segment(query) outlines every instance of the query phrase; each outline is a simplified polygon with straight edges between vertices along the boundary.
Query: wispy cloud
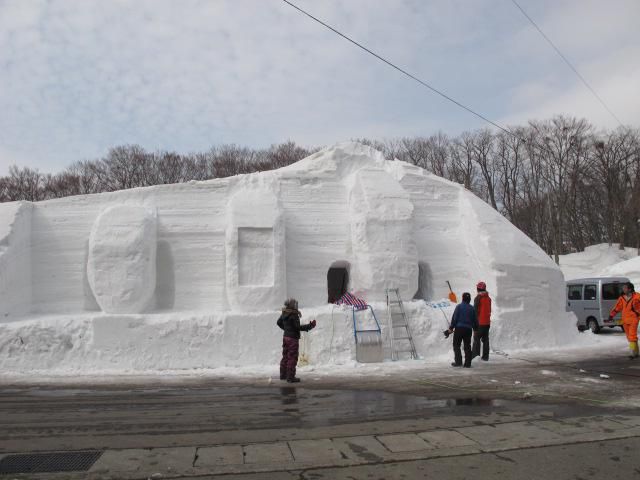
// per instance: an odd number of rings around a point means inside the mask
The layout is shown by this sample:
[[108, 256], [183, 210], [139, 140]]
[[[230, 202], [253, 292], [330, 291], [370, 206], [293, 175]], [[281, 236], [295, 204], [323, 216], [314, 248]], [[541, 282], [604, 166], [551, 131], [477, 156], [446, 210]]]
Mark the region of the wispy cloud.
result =
[[[439, 129], [453, 133], [482, 126], [480, 121], [426, 91], [278, 1], [250, 0], [121, 1], [73, 0], [0, 0], [0, 174], [13, 162], [54, 171], [76, 160], [101, 156], [113, 144], [138, 143], [146, 147], [194, 151], [225, 141], [259, 146], [291, 138], [307, 144], [322, 144], [360, 136], [386, 137], [429, 133]], [[422, 2], [414, 0], [388, 2], [379, 0], [325, 1], [297, 0], [303, 6], [462, 101], [496, 119], [513, 122], [558, 113], [582, 115], [600, 126], [613, 127], [607, 115], [508, 0]], [[640, 4], [634, 0], [540, 2], [520, 0], [625, 122], [639, 125], [640, 43], [634, 19], [640, 18]]]

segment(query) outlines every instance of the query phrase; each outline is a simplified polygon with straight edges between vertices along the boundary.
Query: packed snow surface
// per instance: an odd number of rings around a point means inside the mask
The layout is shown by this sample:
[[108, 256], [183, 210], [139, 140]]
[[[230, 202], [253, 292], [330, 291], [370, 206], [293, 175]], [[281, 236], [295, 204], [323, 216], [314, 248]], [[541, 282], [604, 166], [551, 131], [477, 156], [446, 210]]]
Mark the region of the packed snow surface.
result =
[[[0, 369], [6, 373], [48, 372], [52, 373], [164, 371], [273, 365], [278, 362], [282, 335], [275, 323], [285, 297], [298, 298], [305, 322], [315, 318], [319, 326], [301, 339], [301, 365], [353, 365], [355, 355], [353, 324], [375, 326], [373, 315], [326, 303], [330, 292], [337, 288], [354, 292], [371, 304], [382, 328], [383, 345], [388, 346], [385, 289], [399, 288], [419, 355], [427, 361], [449, 353], [452, 344], [442, 336], [455, 306], [446, 301], [449, 280], [460, 299], [463, 291], [474, 292], [476, 282], [485, 280], [494, 303], [491, 333], [493, 347], [502, 350], [553, 348], [577, 342], [574, 316], [565, 312], [563, 273], [539, 247], [494, 210], [464, 188], [404, 162], [386, 161], [379, 151], [351, 141], [327, 148], [290, 166], [278, 170], [209, 181], [144, 188], [40, 202], [0, 204]], [[330, 267], [345, 269], [344, 285], [327, 285]]]

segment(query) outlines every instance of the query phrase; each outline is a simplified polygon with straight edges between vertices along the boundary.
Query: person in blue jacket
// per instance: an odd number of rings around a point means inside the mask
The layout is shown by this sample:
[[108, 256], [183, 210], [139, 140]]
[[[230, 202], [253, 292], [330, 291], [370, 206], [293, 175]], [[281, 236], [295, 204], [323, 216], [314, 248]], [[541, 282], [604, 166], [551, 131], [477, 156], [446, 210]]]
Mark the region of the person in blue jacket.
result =
[[[453, 347], [455, 360], [451, 365], [454, 367], [461, 367], [470, 368], [472, 359], [471, 342], [472, 334], [478, 330], [478, 321], [474, 307], [470, 304], [471, 298], [470, 293], [466, 292], [462, 296], [462, 303], [457, 305], [454, 311], [449, 329], [449, 333], [453, 333]], [[464, 366], [462, 362], [461, 343], [464, 342]]]

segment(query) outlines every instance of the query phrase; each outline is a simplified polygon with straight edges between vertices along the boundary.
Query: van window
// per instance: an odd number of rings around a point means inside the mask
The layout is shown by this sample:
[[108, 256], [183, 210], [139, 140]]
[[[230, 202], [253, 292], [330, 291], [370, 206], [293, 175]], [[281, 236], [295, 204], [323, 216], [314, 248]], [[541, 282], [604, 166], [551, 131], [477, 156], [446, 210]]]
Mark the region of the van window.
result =
[[571, 300], [581, 300], [582, 298], [582, 293], [583, 285], [572, 285], [568, 286], [568, 299]]
[[596, 285], [585, 285], [584, 290], [584, 300], [596, 300], [597, 296], [597, 289]]
[[603, 300], [617, 300], [622, 293], [622, 283], [606, 283], [608, 284], [603, 284], [602, 289], [602, 296]]

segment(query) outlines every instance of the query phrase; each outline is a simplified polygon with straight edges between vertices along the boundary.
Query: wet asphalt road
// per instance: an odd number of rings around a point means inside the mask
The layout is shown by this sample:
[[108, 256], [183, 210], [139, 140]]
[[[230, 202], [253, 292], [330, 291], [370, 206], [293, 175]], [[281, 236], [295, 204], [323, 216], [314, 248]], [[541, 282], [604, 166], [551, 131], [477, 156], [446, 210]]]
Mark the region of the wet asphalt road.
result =
[[[211, 386], [186, 388], [182, 386], [83, 389], [34, 387], [0, 389], [0, 452], [48, 450], [72, 450], [86, 448], [145, 448], [203, 443], [214, 435], [219, 437], [230, 431], [257, 431], [271, 429], [303, 429], [378, 421], [458, 415], [479, 415], [486, 412], [532, 412], [549, 410], [547, 405], [509, 400], [484, 398], [465, 395], [449, 398], [430, 399], [419, 395], [366, 390], [329, 390], [300, 387]], [[557, 413], [571, 414], [572, 409], [567, 406], [557, 407]]]
[[[0, 452], [28, 452], [56, 450], [146, 448], [185, 446], [204, 444], [276, 441], [280, 431], [288, 438], [309, 430], [344, 425], [369, 425], [377, 421], [397, 421], [457, 416], [510, 415], [515, 417], [552, 412], [555, 418], [616, 412], [638, 414], [637, 401], [640, 396], [640, 365], [618, 356], [604, 358], [563, 361], [516, 360], [502, 363], [499, 369], [477, 370], [472, 376], [460, 377], [459, 371], [445, 369], [395, 377], [375, 376], [354, 379], [349, 377], [314, 379], [309, 374], [301, 386], [292, 386], [275, 381], [267, 385], [263, 380], [195, 379], [159, 382], [151, 380], [131, 385], [33, 385], [17, 384], [0, 386]], [[606, 464], [609, 478], [632, 478], [640, 473], [638, 455], [640, 440], [634, 438], [576, 446], [559, 446], [505, 454], [503, 459], [494, 454], [471, 455], [452, 459], [436, 459], [380, 465], [377, 471], [366, 465], [349, 469], [324, 469], [293, 477], [284, 472], [236, 477], [244, 478], [468, 478], [469, 472], [477, 471], [479, 478], [598, 478]], [[427, 472], [450, 472], [447, 476], [425, 476]], [[567, 470], [567, 458], [580, 466]], [[524, 400], [522, 394], [523, 389], [532, 394]], [[524, 388], [514, 388], [515, 381], [523, 383]], [[540, 471], [536, 470], [542, 460], [545, 467]], [[606, 381], [600, 375], [610, 376]]]

